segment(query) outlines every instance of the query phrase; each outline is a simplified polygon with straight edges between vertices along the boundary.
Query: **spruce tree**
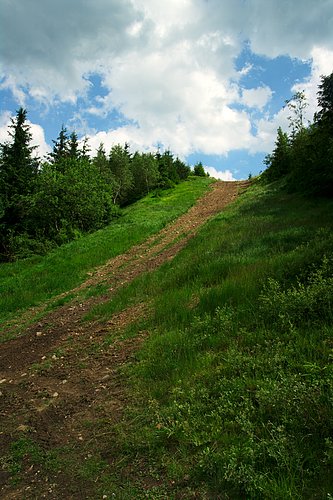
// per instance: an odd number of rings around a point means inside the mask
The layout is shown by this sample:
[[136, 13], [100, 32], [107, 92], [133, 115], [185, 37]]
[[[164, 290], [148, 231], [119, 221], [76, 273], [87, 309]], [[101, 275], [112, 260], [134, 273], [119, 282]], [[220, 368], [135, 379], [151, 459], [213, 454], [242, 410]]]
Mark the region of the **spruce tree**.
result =
[[274, 181], [281, 178], [289, 173], [290, 167], [290, 145], [288, 136], [279, 126], [277, 133], [277, 138], [275, 143], [275, 147], [272, 154], [266, 156], [264, 162], [268, 167], [265, 173], [266, 178], [270, 181]]
[[202, 164], [202, 162], [198, 162], [194, 167], [194, 175], [196, 176], [205, 177], [206, 175], [204, 168]]
[[0, 253], [3, 257], [10, 253], [9, 244], [10, 235], [15, 235], [25, 230], [25, 225], [30, 197], [33, 193], [39, 165], [39, 159], [33, 153], [36, 147], [31, 145], [32, 136], [29, 125], [26, 122], [27, 111], [21, 107], [17, 112], [16, 117], [12, 119], [9, 128], [10, 141], [0, 144]]
[[320, 109], [318, 113], [316, 113], [315, 118], [315, 123], [328, 128], [332, 135], [333, 129], [333, 73], [328, 76], [321, 76], [321, 83], [317, 94], [318, 98], [318, 105]]
[[69, 139], [67, 131], [63, 124], [61, 130], [57, 139], [52, 141], [54, 143], [53, 150], [48, 156], [49, 162], [52, 164], [56, 164], [60, 171], [63, 170], [62, 166], [62, 162], [69, 157], [70, 151]]

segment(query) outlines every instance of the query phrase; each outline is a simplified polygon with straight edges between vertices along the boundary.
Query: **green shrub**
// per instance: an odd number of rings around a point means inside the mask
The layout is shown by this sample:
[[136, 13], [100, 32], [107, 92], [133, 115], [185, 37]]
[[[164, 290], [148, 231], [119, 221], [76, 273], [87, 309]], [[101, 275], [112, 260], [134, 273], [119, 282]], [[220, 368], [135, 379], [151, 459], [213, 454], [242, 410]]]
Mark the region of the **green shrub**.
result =
[[297, 280], [296, 284], [285, 289], [276, 279], [269, 278], [259, 299], [261, 313], [265, 318], [266, 321], [271, 321], [278, 326], [284, 327], [298, 326], [311, 323], [315, 321], [333, 320], [333, 259], [324, 258], [321, 266], [311, 272], [305, 281]]

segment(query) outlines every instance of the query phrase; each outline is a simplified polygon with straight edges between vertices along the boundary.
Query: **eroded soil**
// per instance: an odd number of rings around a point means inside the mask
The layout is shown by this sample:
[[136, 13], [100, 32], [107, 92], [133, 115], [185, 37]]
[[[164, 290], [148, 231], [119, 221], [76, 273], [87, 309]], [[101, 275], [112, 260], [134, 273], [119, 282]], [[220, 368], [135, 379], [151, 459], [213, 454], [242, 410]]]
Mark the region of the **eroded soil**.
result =
[[[233, 182], [216, 182], [208, 192], [185, 214], [143, 243], [116, 257], [91, 273], [86, 281], [67, 294], [75, 297], [64, 305], [50, 312], [37, 322], [27, 328], [24, 334], [0, 346], [0, 412], [1, 418], [0, 441], [3, 457], [0, 467], [0, 496], [5, 499], [38, 498], [100, 498], [96, 493], [95, 486], [87, 481], [73, 484], [70, 473], [65, 464], [49, 467], [50, 473], [40, 471], [31, 457], [32, 451], [23, 452], [23, 466], [18, 484], [13, 483], [10, 470], [14, 466], [7, 461], [13, 443], [22, 440], [31, 440], [44, 450], [61, 449], [70, 456], [74, 452], [89, 462], [91, 455], [90, 450], [97, 448], [101, 457], [112, 465], [112, 451], [109, 440], [104, 439], [106, 433], [112, 435], [123, 416], [128, 397], [123, 369], [128, 363], [135, 361], [135, 355], [148, 334], [144, 331], [134, 338], [125, 338], [120, 334], [129, 325], [142, 316], [150, 314], [150, 304], [138, 304], [114, 315], [108, 322], [82, 320], [93, 306], [110, 300], [117, 291], [143, 273], [154, 270], [164, 262], [173, 258], [196, 233], [201, 225], [235, 199], [239, 193], [247, 187], [248, 181]], [[101, 284], [106, 285], [107, 293], [82, 300], [82, 291]]]

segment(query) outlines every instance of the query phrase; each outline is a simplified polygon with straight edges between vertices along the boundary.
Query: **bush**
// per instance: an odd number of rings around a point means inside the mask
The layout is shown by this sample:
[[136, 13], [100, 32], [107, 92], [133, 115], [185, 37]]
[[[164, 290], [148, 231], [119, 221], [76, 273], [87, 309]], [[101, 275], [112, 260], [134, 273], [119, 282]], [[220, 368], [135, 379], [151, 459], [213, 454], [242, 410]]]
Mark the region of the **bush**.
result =
[[273, 279], [269, 279], [259, 299], [260, 311], [265, 321], [273, 322], [278, 327], [296, 327], [306, 324], [310, 324], [317, 321], [331, 321], [333, 318], [333, 259], [324, 258], [321, 266], [313, 270], [304, 282], [298, 279], [296, 284], [284, 290], [281, 284], [277, 281]]

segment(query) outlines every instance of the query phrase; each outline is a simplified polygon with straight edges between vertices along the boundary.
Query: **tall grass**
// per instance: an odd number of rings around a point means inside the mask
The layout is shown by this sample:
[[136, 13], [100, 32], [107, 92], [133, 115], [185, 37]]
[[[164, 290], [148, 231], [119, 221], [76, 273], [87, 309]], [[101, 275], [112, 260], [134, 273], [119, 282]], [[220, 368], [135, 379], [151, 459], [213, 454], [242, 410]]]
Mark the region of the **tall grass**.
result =
[[309, 201], [303, 198], [282, 194], [278, 190], [256, 184], [231, 207], [209, 222], [178, 256], [151, 275], [132, 283], [130, 296], [153, 301], [154, 316], [144, 323], [151, 334], [139, 356], [139, 363], [130, 369], [136, 401], [142, 402], [134, 406], [135, 424], [126, 423], [126, 436], [119, 445], [131, 448], [134, 457], [138, 449], [160, 467], [182, 495], [191, 485], [191, 491], [205, 491], [206, 498], [270, 498], [279, 499], [324, 498], [333, 493], [333, 443], [332, 439], [333, 415], [332, 325], [333, 321], [333, 202], [326, 200]]

